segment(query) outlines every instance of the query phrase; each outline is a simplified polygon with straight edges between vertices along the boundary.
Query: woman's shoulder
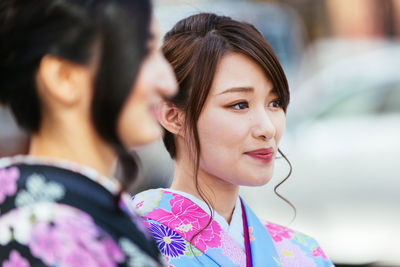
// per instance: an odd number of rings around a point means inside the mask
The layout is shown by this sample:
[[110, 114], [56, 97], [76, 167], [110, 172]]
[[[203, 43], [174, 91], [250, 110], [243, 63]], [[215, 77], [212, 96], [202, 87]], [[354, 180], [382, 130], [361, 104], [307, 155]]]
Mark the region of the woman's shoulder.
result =
[[[46, 164], [42, 162], [36, 163], [24, 160], [20, 161], [15, 159], [1, 158], [0, 163], [0, 194], [1, 215], [16, 208], [34, 205], [44, 203], [58, 203], [78, 207], [85, 206], [84, 200], [97, 199], [102, 200], [101, 204], [111, 203], [113, 196], [108, 190], [83, 174], [68, 168], [66, 166], [62, 167]], [[106, 195], [108, 197], [107, 201], [104, 201]]]
[[163, 188], [159, 188], [157, 189], [150, 189], [139, 193], [135, 195], [131, 198], [131, 204], [132, 206], [140, 216], [145, 216], [151, 212], [155, 209], [159, 210], [159, 209], [171, 211], [171, 206], [174, 201], [170, 201], [181, 197], [181, 196], [171, 192], [167, 189]]
[[88, 214], [72, 206], [55, 202], [34, 202], [24, 205], [17, 205], [7, 212], [0, 214], [1, 251], [0, 259], [4, 265], [8, 261], [11, 267], [17, 262], [26, 262], [38, 264], [40, 266], [54, 266], [62, 263], [75, 265], [68, 261], [76, 257], [84, 257], [87, 262], [94, 265], [121, 261], [124, 259], [124, 253], [110, 235], [97, 226], [92, 217]]
[[74, 183], [74, 182], [99, 185], [112, 194], [116, 194], [121, 191], [119, 182], [114, 177], [105, 177], [98, 173], [95, 169], [64, 159], [56, 159], [44, 157], [39, 157], [27, 155], [16, 155], [18, 156], [10, 157], [0, 158], [0, 169], [17, 168], [20, 174], [19, 178], [20, 182], [26, 178], [34, 174], [38, 174], [47, 178], [47, 179], [62, 183]]
[[192, 214], [194, 212], [200, 214], [204, 217], [210, 217], [206, 210], [208, 209], [207, 205], [192, 195], [188, 193], [176, 190], [163, 188], [156, 189], [152, 189], [141, 192], [132, 197], [131, 202], [132, 208], [135, 209], [138, 214], [143, 217], [150, 217], [153, 219], [167, 214], [179, 216], [183, 214]]
[[[318, 242], [312, 237], [308, 235], [288, 227], [267, 221], [260, 220], [263, 225], [268, 232], [276, 248], [282, 262], [288, 264], [290, 267], [290, 261], [294, 259], [299, 262], [302, 258], [305, 262], [310, 261], [318, 264], [315, 266], [334, 266], [330, 261]], [[283, 266], [287, 266], [284, 263]]]
[[98, 225], [93, 217], [89, 214], [73, 206], [54, 202], [39, 202], [28, 205], [18, 207], [0, 216], [0, 244], [2, 248], [0, 254], [0, 261], [3, 265], [8, 263], [12, 266], [17, 263], [28, 263], [38, 266], [56, 266], [61, 265], [82, 266], [112, 266], [133, 261], [157, 267], [156, 261], [143, 252], [137, 244], [127, 237], [115, 236]]
[[153, 242], [149, 241], [132, 222], [135, 218], [129, 218], [120, 211], [112, 194], [103, 187], [78, 173], [49, 166], [13, 162], [5, 165], [3, 160], [0, 169], [0, 264], [20, 262], [27, 262], [36, 266], [54, 266], [62, 263], [66, 265], [79, 266], [79, 262], [67, 262], [73, 258], [84, 260], [86, 266], [111, 266], [130, 261], [152, 263], [157, 266], [156, 262], [159, 255]]

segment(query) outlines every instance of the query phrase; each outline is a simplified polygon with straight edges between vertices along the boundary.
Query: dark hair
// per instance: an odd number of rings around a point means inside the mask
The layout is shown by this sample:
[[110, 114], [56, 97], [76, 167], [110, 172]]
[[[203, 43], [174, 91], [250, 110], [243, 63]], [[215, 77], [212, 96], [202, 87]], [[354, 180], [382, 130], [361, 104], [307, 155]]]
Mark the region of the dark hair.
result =
[[[185, 18], [180, 21], [165, 35], [162, 49], [166, 59], [170, 62], [174, 69], [179, 85], [179, 92], [169, 101], [184, 112], [186, 131], [192, 135], [190, 147], [194, 147], [195, 151], [190, 154], [194, 155], [196, 187], [201, 197], [209, 204], [207, 198], [198, 186], [197, 176], [199, 165], [200, 144], [197, 127], [197, 122], [211, 87], [218, 63], [226, 53], [235, 52], [246, 55], [260, 66], [276, 90], [283, 109], [286, 112], [290, 97], [288, 84], [283, 70], [273, 50], [257, 29], [250, 24], [234, 20], [229, 17], [206, 13], [202, 13]], [[164, 138], [164, 143], [172, 158], [176, 158], [177, 152], [173, 134], [166, 131]], [[286, 199], [276, 192], [279, 196], [293, 207]], [[288, 159], [282, 154], [286, 160]]]
[[124, 188], [130, 183], [137, 171], [137, 166], [131, 155], [124, 148], [117, 134], [116, 126], [119, 115], [127, 97], [130, 93], [141, 63], [147, 53], [147, 43], [150, 33], [151, 6], [149, 0], [40, 0], [34, 1], [14, 0], [0, 1], [0, 101], [10, 107], [18, 123], [26, 130], [31, 133], [38, 131], [41, 121], [41, 108], [34, 77], [43, 56], [52, 55], [79, 64], [87, 64], [93, 58], [95, 49], [99, 60], [97, 68], [97, 74], [94, 81], [94, 91], [91, 106], [93, 123], [97, 131], [103, 139], [113, 147], [120, 159], [125, 173]]

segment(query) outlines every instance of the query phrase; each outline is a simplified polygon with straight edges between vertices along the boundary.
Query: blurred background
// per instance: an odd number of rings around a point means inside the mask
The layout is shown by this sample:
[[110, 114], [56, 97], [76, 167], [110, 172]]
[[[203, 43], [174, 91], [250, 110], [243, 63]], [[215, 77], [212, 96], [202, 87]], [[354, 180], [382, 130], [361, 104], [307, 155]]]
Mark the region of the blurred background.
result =
[[[278, 191], [295, 205], [297, 212], [295, 219], [293, 210], [273, 193], [273, 188], [289, 173], [289, 167], [283, 159], [277, 159], [275, 175], [267, 185], [257, 188], [243, 188], [241, 194], [260, 217], [295, 229], [315, 237], [337, 266], [400, 266], [400, 55], [400, 0], [277, 0], [273, 1], [227, 0], [155, 0], [154, 5], [155, 13], [162, 34], [169, 30], [178, 20], [201, 11], [212, 12], [252, 23], [259, 29], [278, 55], [288, 78], [292, 94], [287, 116], [287, 129], [280, 146], [293, 165], [293, 173]], [[161, 142], [152, 145], [139, 149], [139, 157], [142, 162], [142, 177], [131, 193], [149, 188], [169, 186], [174, 166]], [[19, 130], [6, 109], [0, 107], [0, 157], [26, 152], [27, 136]]]

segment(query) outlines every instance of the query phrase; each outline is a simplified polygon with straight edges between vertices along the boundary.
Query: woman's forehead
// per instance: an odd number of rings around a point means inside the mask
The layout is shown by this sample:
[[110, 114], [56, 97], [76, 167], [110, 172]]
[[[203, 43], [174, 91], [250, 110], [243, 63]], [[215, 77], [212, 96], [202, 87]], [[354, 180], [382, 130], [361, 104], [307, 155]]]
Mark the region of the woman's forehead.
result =
[[265, 91], [270, 92], [275, 92], [272, 82], [267, 77], [262, 68], [253, 60], [247, 56], [239, 53], [230, 53], [223, 56], [217, 66], [214, 78], [210, 92], [211, 95], [219, 95], [235, 93], [249, 94], [254, 92], [260, 88]]

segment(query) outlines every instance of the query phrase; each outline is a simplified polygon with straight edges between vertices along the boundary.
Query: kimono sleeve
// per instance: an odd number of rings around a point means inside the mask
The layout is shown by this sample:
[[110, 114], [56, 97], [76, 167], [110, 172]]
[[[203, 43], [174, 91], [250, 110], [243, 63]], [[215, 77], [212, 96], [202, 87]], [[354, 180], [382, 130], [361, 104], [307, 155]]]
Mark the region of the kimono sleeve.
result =
[[125, 254], [118, 244], [112, 237], [95, 224], [93, 220], [87, 213], [68, 205], [55, 203], [40, 202], [32, 205], [16, 208], [0, 216], [0, 264], [5, 267], [10, 266], [56, 266], [60, 265], [71, 266], [114, 266], [125, 261]]
[[284, 266], [302, 266], [325, 267], [329, 267], [334, 266], [325, 253], [317, 241], [313, 238], [300, 232], [294, 230], [280, 225], [269, 222], [264, 222], [264, 225], [270, 236], [278, 253], [281, 265]]
[[166, 266], [182, 267], [189, 266], [217, 266], [215, 262], [207, 255], [203, 253], [198, 249], [190, 244], [190, 243], [177, 233], [167, 226], [161, 223], [151, 219], [144, 218], [145, 225], [147, 226], [154, 239], [155, 240], [160, 251], [164, 258]]
[[304, 264], [299, 266], [331, 267], [334, 266], [325, 253], [322, 249], [319, 243], [313, 238], [307, 235], [297, 232], [292, 232], [291, 238], [285, 239], [285, 238], [275, 243], [281, 262], [283, 266], [292, 266], [295, 262]]

